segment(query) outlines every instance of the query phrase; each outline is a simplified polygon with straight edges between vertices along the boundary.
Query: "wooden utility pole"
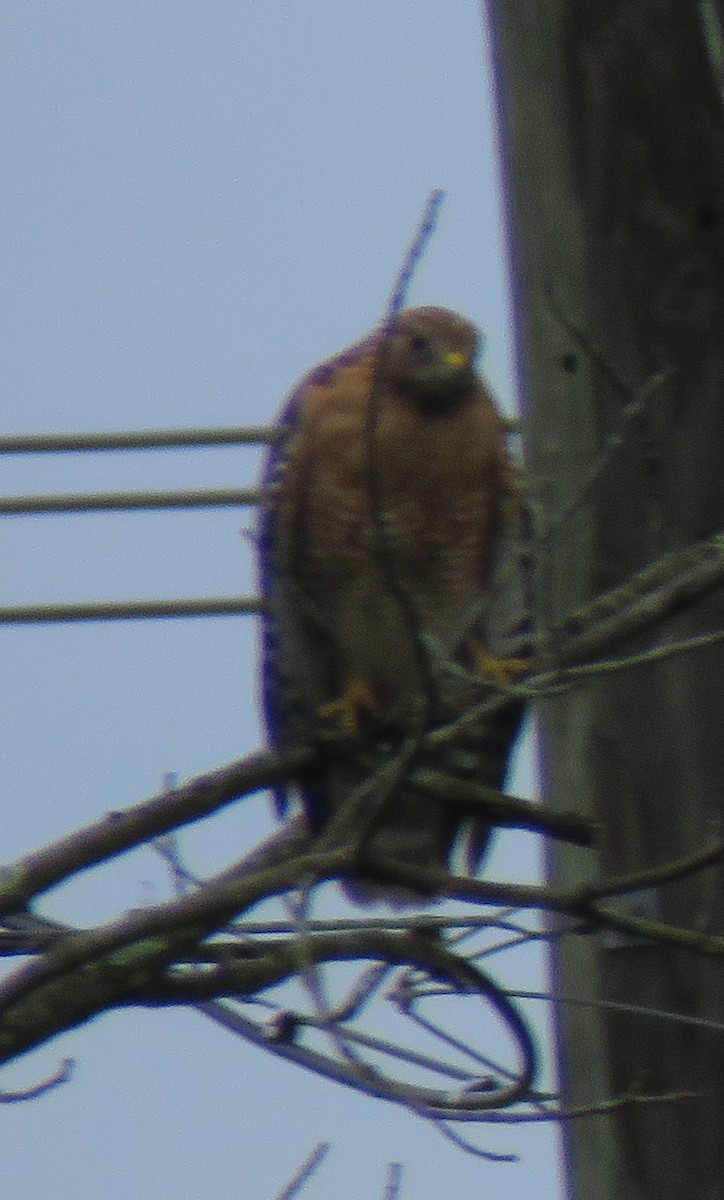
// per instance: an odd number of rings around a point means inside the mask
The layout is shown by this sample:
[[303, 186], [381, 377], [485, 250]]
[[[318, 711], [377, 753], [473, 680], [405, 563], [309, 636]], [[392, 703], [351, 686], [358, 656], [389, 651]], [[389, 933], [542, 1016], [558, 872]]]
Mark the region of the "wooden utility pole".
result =
[[[514, 264], [515, 306], [540, 533], [539, 620], [548, 624], [666, 552], [724, 529], [724, 3], [716, 0], [487, 0], [495, 63]], [[551, 852], [551, 870], [559, 884], [652, 866], [695, 852], [724, 837], [724, 648], [714, 647], [606, 676], [542, 706], [545, 790], [551, 804], [595, 814], [604, 827], [599, 853]], [[700, 1099], [631, 1106], [564, 1127], [571, 1195], [580, 1200], [717, 1200], [724, 1195], [724, 1031], [659, 1018], [560, 1006], [557, 1014], [566, 1104], [589, 1106], [611, 1097], [694, 1091]], [[556, 990], [571, 997], [603, 997], [724, 1022], [724, 962], [653, 943], [571, 936], [556, 959]], [[623, 902], [660, 921], [724, 933], [724, 868], [714, 868]], [[719, 591], [626, 650], [724, 628], [724, 597]]]

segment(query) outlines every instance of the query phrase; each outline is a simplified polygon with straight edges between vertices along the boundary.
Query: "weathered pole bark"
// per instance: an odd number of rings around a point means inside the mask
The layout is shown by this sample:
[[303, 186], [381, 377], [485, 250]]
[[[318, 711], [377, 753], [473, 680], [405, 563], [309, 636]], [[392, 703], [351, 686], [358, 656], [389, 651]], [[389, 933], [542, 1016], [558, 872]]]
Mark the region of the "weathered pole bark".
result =
[[[540, 542], [539, 619], [548, 623], [659, 555], [724, 528], [724, 3], [708, 0], [487, 0], [496, 67], [514, 262], [515, 305], [532, 470], [542, 532], [553, 519], [549, 538]], [[613, 675], [542, 705], [545, 790], [551, 804], [593, 812], [604, 825], [599, 855], [551, 850], [550, 868], [559, 884], [662, 863], [722, 839], [724, 828], [724, 650], [714, 648]], [[701, 1099], [638, 1105], [572, 1123], [564, 1129], [571, 1193], [579, 1200], [712, 1200], [724, 1196], [724, 1032], [660, 1019], [561, 1006], [557, 1017], [566, 1103], [586, 1106], [610, 1097], [693, 1090]], [[556, 959], [556, 988], [566, 995], [603, 997], [724, 1022], [724, 962], [657, 945], [572, 936]], [[724, 932], [724, 870], [717, 867], [635, 900], [652, 916], [685, 926]], [[632, 649], [724, 626], [724, 597], [719, 591]], [[587, 492], [586, 477], [606, 450], [607, 463]]]

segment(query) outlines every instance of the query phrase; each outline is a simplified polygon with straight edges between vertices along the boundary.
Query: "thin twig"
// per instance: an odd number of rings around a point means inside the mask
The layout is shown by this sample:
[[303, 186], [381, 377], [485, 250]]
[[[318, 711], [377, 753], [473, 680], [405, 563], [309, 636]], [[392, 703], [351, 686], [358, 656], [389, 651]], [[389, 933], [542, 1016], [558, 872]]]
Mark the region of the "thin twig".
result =
[[416, 269], [435, 230], [440, 208], [445, 198], [444, 189], [433, 189], [427, 199], [423, 215], [394, 282], [392, 291], [386, 307], [387, 316], [395, 314], [404, 306], [409, 285]]
[[286, 907], [295, 919], [297, 939], [299, 944], [301, 961], [299, 976], [301, 982], [308, 992], [319, 1019], [320, 1025], [330, 1038], [341, 1059], [346, 1061], [352, 1071], [362, 1075], [372, 1076], [376, 1074], [359, 1056], [348, 1042], [344, 1031], [340, 1029], [340, 1018], [338, 1013], [334, 1011], [328, 999], [320, 964], [314, 961], [311, 957], [306, 961], [305, 950], [310, 944], [310, 936], [307, 924], [310, 899], [310, 888], [304, 887], [299, 901], [292, 897], [285, 897]]
[[475, 1156], [490, 1162], [501, 1163], [514, 1163], [520, 1161], [520, 1156], [516, 1154], [510, 1154], [498, 1153], [475, 1146], [456, 1131], [452, 1130], [445, 1121], [436, 1121], [432, 1123], [439, 1134], [454, 1145]]
[[400, 1200], [401, 1194], [401, 1186], [403, 1167], [401, 1163], [393, 1162], [388, 1164], [387, 1176], [383, 1200]]
[[62, 1060], [58, 1069], [54, 1074], [42, 1081], [26, 1089], [10, 1091], [0, 1090], [0, 1104], [12, 1104], [36, 1099], [47, 1092], [70, 1080], [75, 1067], [75, 1059], [67, 1058]]
[[325, 1142], [319, 1142], [303, 1162], [298, 1170], [292, 1178], [276, 1196], [274, 1200], [289, 1200], [298, 1195], [325, 1158], [331, 1147], [331, 1143]]
[[724, 857], [724, 841], [696, 853], [663, 864], [605, 880], [599, 884], [586, 885], [581, 892], [587, 902], [622, 896], [633, 892], [655, 887], [681, 879], [718, 864]]
[[565, 1122], [605, 1114], [625, 1108], [642, 1105], [669, 1103], [678, 1103], [684, 1100], [703, 1099], [708, 1093], [689, 1091], [678, 1091], [658, 1094], [627, 1094], [576, 1108], [550, 1108], [544, 1111], [517, 1113], [490, 1113], [485, 1116], [485, 1124], [526, 1124], [544, 1122]]
[[438, 188], [430, 194], [413, 240], [405, 255], [388, 303], [376, 352], [370, 387], [365, 428], [366, 471], [371, 517], [376, 539], [375, 552], [384, 583], [397, 604], [411, 641], [421, 681], [426, 710], [416, 714], [415, 730], [419, 738], [432, 719], [436, 704], [436, 690], [431, 656], [423, 634], [422, 626], [413, 597], [400, 578], [388, 533], [385, 504], [382, 489], [378, 429], [380, 420], [382, 381], [389, 351], [388, 331], [406, 300], [407, 289], [419, 262], [435, 230], [439, 210], [445, 194]]
[[724, 1030], [724, 1020], [698, 1016], [642, 1005], [620, 1000], [613, 1000], [594, 997], [586, 998], [551, 992], [540, 992], [516, 989], [510, 989], [508, 995], [519, 999], [538, 1000], [548, 1003], [613, 1011], [651, 1019], [656, 1019], [689, 1026], [721, 1034]]

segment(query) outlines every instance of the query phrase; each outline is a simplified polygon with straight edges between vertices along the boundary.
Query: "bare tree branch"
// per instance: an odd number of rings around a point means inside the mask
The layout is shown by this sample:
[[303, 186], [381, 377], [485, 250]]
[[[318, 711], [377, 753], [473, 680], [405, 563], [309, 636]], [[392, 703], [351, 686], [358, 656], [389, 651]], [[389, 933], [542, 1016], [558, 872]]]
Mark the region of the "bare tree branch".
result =
[[293, 1177], [277, 1195], [274, 1200], [289, 1200], [298, 1195], [314, 1173], [316, 1172], [329, 1151], [331, 1143], [320, 1142], [312, 1150]]
[[34, 1100], [64, 1083], [69, 1082], [72, 1077], [76, 1062], [71, 1058], [64, 1058], [53, 1075], [26, 1089], [10, 1091], [0, 1090], [0, 1104], [10, 1104]]

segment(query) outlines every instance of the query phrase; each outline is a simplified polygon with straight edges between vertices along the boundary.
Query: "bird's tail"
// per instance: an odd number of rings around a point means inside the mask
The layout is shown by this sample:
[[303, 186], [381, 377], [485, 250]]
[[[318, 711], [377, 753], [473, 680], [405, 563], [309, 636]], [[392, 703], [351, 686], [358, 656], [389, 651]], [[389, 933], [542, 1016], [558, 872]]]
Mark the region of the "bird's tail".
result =
[[[462, 851], [464, 868], [472, 876], [479, 868], [493, 832], [490, 822], [481, 816], [479, 802], [467, 802], [457, 785], [461, 782], [498, 790], [503, 787], [511, 749], [523, 717], [523, 702], [514, 697], [492, 714], [482, 711], [477, 720], [470, 719], [440, 745], [423, 745], [395, 776], [395, 761], [402, 762], [393, 745], [383, 744], [357, 754], [348, 753], [330, 773], [329, 785], [335, 811], [344, 803], [355, 804], [355, 792], [364, 788], [375, 815], [360, 844], [359, 869], [342, 883], [345, 893], [352, 902], [365, 905], [383, 901], [398, 907], [430, 901], [433, 892], [415, 891], [394, 881], [394, 862], [436, 872], [447, 871], [455, 852]], [[383, 860], [388, 865], [382, 870], [374, 865]]]

